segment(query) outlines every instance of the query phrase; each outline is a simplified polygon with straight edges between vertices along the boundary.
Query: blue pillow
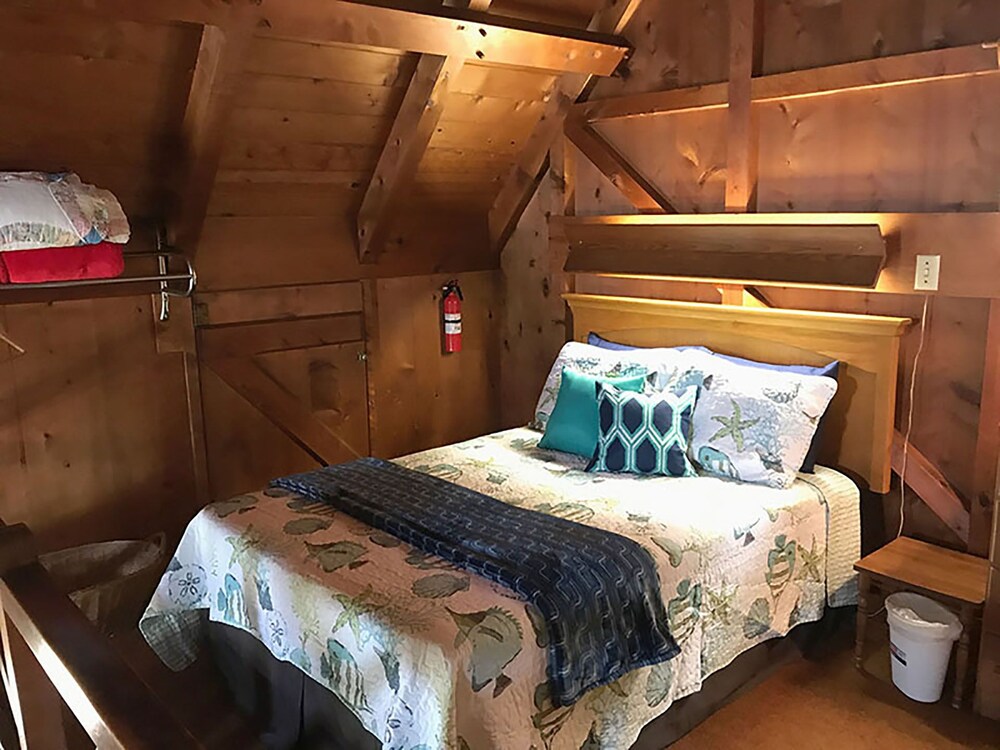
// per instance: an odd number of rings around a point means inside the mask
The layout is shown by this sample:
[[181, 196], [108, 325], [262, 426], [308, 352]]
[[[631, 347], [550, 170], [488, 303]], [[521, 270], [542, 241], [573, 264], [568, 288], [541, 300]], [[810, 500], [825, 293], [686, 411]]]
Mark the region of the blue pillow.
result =
[[[696, 350], [701, 351], [733, 364], [776, 371], [790, 372], [802, 375], [817, 375], [838, 379], [840, 362], [836, 361], [824, 366], [818, 367], [802, 365], [781, 365], [766, 363], [718, 353], [701, 346], [673, 347], [679, 350]], [[815, 434], [799, 471], [813, 474], [821, 445], [828, 412], [825, 412], [820, 419]], [[643, 348], [616, 343], [607, 340], [591, 331], [588, 336], [588, 344], [601, 348], [619, 351], [635, 350]]]
[[[607, 340], [594, 332], [588, 334], [587, 344], [593, 346], [604, 349], [614, 351], [630, 351], [648, 348], [623, 344]], [[664, 347], [680, 351], [694, 350], [712, 354], [715, 353], [703, 346], [679, 346], [677, 347]]]
[[666, 391], [651, 395], [623, 391], [608, 384], [596, 383], [599, 435], [593, 457], [586, 470], [620, 473], [653, 474], [679, 477], [696, 475], [687, 454], [693, 413], [699, 390], [698, 386], [691, 385], [678, 394]]
[[556, 403], [546, 425], [545, 432], [538, 447], [566, 452], [589, 458], [593, 456], [598, 437], [598, 415], [596, 389], [599, 382], [610, 383], [625, 391], [642, 391], [647, 377], [645, 373], [629, 377], [600, 379], [564, 366]]

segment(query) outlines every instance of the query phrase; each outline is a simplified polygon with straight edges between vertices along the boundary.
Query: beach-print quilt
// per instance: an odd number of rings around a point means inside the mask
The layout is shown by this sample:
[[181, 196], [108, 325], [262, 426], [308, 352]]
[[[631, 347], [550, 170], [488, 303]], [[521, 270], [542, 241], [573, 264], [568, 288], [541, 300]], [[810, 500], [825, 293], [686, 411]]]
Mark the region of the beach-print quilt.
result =
[[611, 530], [640, 542], [655, 559], [672, 632], [682, 650], [672, 661], [633, 671], [612, 684], [591, 691], [571, 707], [558, 707], [551, 702], [546, 674], [545, 632], [534, 613], [506, 589], [465, 573], [323, 505], [276, 489], [244, 495], [207, 507], [191, 522], [139, 627], [166, 664], [180, 669], [195, 657], [203, 616], [252, 632], [278, 659], [287, 660], [330, 689], [388, 749], [415, 750], [629, 748], [645, 725], [749, 647], [821, 616], [826, 605], [852, 604], [856, 596], [851, 566], [859, 550], [858, 490], [845, 477], [822, 467], [783, 490], [707, 477], [675, 478], [584, 473], [585, 460], [536, 448], [540, 433], [517, 429], [406, 457], [398, 462], [517, 505]]
[[381, 459], [369, 457], [271, 481], [271, 487], [283, 488], [301, 497], [320, 501], [380, 531], [387, 532], [416, 550], [441, 558], [467, 573], [493, 582], [512, 592], [537, 612], [548, 648], [548, 676], [553, 702], [563, 706], [571, 705], [590, 690], [612, 682], [639, 667], [667, 661], [680, 652], [670, 633], [654, 559], [640, 543], [597, 527], [519, 507], [443, 479]]

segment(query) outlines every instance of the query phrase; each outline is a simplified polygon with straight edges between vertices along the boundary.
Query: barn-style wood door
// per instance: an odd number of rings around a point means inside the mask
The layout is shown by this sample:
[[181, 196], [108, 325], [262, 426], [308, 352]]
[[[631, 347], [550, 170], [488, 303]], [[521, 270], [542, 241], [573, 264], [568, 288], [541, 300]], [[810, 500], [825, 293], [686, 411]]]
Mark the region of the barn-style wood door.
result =
[[198, 294], [195, 310], [211, 498], [218, 499], [264, 486], [273, 477], [349, 460], [369, 453], [367, 378], [361, 283], [342, 283]]

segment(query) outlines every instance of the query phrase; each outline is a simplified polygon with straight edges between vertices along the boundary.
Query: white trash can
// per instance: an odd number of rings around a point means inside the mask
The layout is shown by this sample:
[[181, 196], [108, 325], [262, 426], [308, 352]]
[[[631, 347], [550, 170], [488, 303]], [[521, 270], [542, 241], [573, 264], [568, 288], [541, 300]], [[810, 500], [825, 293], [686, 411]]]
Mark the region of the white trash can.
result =
[[893, 683], [906, 695], [917, 702], [932, 703], [940, 699], [954, 643], [962, 633], [962, 625], [955, 614], [932, 599], [911, 592], [900, 592], [888, 596], [885, 603], [890, 631], [890, 655]]

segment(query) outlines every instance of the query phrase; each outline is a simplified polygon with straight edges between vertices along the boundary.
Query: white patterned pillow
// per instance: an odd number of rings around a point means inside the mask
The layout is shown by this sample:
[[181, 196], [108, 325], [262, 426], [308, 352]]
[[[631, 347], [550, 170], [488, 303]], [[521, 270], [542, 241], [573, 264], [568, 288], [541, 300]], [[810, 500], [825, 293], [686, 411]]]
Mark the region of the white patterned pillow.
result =
[[[706, 472], [747, 482], [781, 488], [790, 487], [808, 450], [819, 421], [837, 391], [837, 380], [828, 377], [798, 374], [737, 365], [716, 359], [702, 362], [706, 378], [694, 411], [693, 432], [690, 448], [692, 459]], [[704, 356], [693, 352], [696, 358]]]
[[610, 350], [578, 342], [569, 342], [564, 345], [552, 366], [536, 406], [534, 419], [529, 426], [535, 429], [544, 430], [554, 407], [560, 388], [563, 368], [566, 367], [600, 379], [620, 378], [646, 374], [650, 377], [647, 391], [681, 390], [691, 385], [700, 385], [704, 376], [687, 351], [665, 348], [622, 351]]

